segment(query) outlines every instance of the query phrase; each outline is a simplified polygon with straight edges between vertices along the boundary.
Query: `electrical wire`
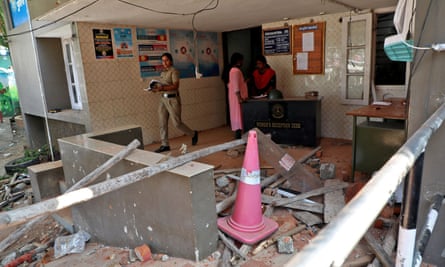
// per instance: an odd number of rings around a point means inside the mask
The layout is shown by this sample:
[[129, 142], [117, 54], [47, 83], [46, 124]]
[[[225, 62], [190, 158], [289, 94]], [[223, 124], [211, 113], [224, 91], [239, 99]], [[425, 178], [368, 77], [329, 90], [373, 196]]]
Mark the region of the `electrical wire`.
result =
[[28, 30], [21, 32], [5, 36], [6, 38], [11, 37], [17, 36], [29, 33], [34, 32], [41, 29], [45, 28], [58, 22], [66, 18], [78, 13], [83, 10], [95, 4], [101, 0], [96, 0], [92, 2], [70, 13], [55, 20], [48, 23], [35, 28], [32, 28], [31, 22], [30, 25], [31, 30]]
[[[216, 9], [219, 5], [219, 0], [210, 0], [210, 2], [202, 8], [196, 11], [187, 13], [171, 12], [158, 10], [131, 3], [127, 1], [123, 0], [116, 0], [119, 2], [149, 11], [161, 14], [174, 15], [184, 16], [188, 16], [192, 15], [192, 28], [196, 31], [195, 23], [195, 19], [196, 15], [204, 11], [212, 10]], [[35, 28], [17, 33], [2, 36], [5, 38], [18, 36], [36, 31], [47, 27], [78, 13], [87, 8], [95, 4], [101, 0], [96, 0], [66, 15], [48, 23]], [[217, 3], [212, 7], [208, 7], [215, 2]]]
[[402, 40], [402, 44], [403, 43], [407, 46], [414, 49], [419, 50], [430, 50], [433, 48], [431, 47], [421, 47], [415, 46], [410, 44], [404, 40]]
[[[195, 31], [197, 31], [195, 24], [195, 21], [196, 15], [205, 11], [208, 11], [216, 9], [219, 5], [219, 0], [215, 0], [211, 0], [203, 9], [199, 10], [193, 14], [192, 21], [192, 29]], [[214, 1], [216, 1], [216, 2], [215, 6], [211, 7], [209, 7]]]
[[[216, 9], [219, 5], [219, 0], [210, 0], [208, 4], [207, 4], [202, 8], [198, 10], [193, 12], [183, 13], [159, 10], [143, 6], [137, 4], [131, 3], [125, 0], [116, 0], [119, 2], [135, 7], [152, 12], [160, 14], [172, 15], [183, 16], [193, 16], [192, 19], [192, 27], [194, 31], [196, 31], [195, 20], [197, 15], [202, 12]], [[215, 1], [216, 3], [214, 6], [210, 7]]]
[[[168, 11], [164, 11], [151, 8], [128, 2], [129, 1], [121, 0], [116, 0], [119, 2], [135, 7], [145, 10], [160, 14], [173, 15], [184, 16], [188, 16], [192, 15], [193, 16], [192, 21], [192, 25], [193, 23], [194, 17], [198, 14], [204, 11], [212, 10], [217, 8], [219, 4], [219, 0], [211, 0], [210, 1], [206, 6], [196, 11], [185, 13], [176, 12]], [[214, 2], [216, 1], [216, 5], [212, 7], [208, 8]], [[192, 27], [194, 27], [193, 24]]]

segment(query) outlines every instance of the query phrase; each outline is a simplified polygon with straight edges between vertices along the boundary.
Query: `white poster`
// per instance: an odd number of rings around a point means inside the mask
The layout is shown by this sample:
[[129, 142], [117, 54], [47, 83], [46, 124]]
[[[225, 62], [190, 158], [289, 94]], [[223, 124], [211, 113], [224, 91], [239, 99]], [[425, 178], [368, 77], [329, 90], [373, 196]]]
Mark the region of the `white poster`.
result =
[[302, 51], [307, 52], [315, 51], [314, 50], [314, 32], [307, 32], [302, 34]]
[[296, 69], [299, 70], [308, 70], [308, 53], [297, 53], [296, 56]]

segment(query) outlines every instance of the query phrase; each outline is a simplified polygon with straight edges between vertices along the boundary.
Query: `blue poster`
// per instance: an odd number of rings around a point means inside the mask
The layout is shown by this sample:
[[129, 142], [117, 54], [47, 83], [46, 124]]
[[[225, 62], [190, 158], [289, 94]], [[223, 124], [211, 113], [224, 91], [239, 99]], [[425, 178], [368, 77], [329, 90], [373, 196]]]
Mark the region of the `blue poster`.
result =
[[166, 29], [159, 29], [137, 28], [136, 31], [136, 37], [138, 49], [138, 53], [140, 69], [140, 74], [142, 78], [152, 77], [159, 76], [163, 68], [161, 57], [162, 53], [168, 52], [168, 38]]
[[199, 72], [205, 77], [215, 76], [219, 76], [218, 51], [217, 32], [198, 32], [197, 39], [198, 52]]
[[173, 57], [174, 63], [174, 67], [180, 71], [180, 78], [186, 78], [195, 77], [194, 50], [194, 40], [193, 31], [189, 30], [170, 30], [170, 50]]
[[28, 21], [28, 14], [27, 1], [25, 0], [8, 0], [9, 10], [13, 28], [17, 27], [24, 23]]
[[116, 46], [116, 54], [117, 58], [128, 58], [133, 57], [133, 48], [132, 35], [131, 28], [114, 28], [114, 35]]

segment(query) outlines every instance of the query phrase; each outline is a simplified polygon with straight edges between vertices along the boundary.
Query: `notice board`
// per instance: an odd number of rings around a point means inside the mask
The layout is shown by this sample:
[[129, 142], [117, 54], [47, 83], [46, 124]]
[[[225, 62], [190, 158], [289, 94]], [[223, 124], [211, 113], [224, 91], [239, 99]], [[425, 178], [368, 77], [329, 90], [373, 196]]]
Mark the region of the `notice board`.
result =
[[263, 55], [268, 56], [268, 55], [291, 54], [291, 31], [290, 27], [283, 27], [281, 28], [267, 29], [263, 31], [262, 39], [263, 43]]
[[293, 63], [293, 74], [324, 74], [324, 60], [325, 26], [325, 22], [315, 22], [317, 23], [312, 23], [297, 25], [293, 25], [293, 29], [292, 33], [293, 39], [292, 53]]

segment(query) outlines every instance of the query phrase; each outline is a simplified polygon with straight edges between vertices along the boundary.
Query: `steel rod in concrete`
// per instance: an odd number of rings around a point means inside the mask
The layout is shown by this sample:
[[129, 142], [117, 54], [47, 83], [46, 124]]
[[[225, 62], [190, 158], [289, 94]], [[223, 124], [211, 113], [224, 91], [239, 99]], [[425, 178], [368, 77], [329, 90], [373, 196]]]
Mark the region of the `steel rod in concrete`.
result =
[[58, 197], [49, 199], [35, 204], [14, 210], [0, 213], [0, 230], [7, 226], [22, 223], [37, 216], [55, 212], [79, 203], [85, 202], [92, 199], [141, 180], [145, 179], [162, 172], [182, 165], [188, 162], [211, 154], [223, 150], [246, 143], [245, 139], [239, 139], [229, 142], [195, 151], [160, 163], [131, 172], [109, 180], [67, 193]]
[[135, 139], [122, 150], [117, 153], [86, 176], [70, 187], [65, 193], [68, 193], [90, 184], [98, 178], [102, 174], [109, 169], [126, 157], [136, 149], [141, 143], [136, 139]]
[[288, 261], [285, 266], [311, 267], [340, 266], [366, 232], [369, 227], [386, 204], [413, 165], [415, 161], [424, 150], [429, 140], [433, 134], [442, 124], [445, 117], [445, 104], [442, 105], [407, 141], [386, 163], [371, 179], [355, 197], [342, 209], [334, 220], [318, 233], [310, 243]]

